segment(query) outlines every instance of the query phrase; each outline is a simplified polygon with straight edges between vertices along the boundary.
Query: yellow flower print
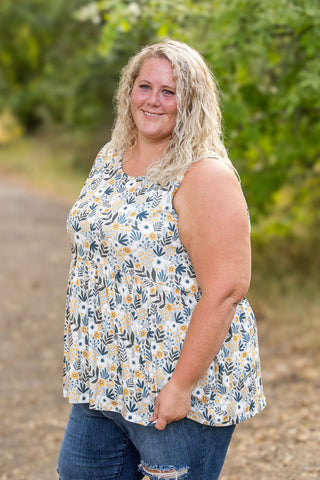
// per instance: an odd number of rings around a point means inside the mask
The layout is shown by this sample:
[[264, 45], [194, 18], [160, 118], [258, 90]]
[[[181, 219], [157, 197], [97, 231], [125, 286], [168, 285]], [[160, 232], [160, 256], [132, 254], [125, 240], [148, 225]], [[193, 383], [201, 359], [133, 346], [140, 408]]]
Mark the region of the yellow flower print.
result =
[[100, 332], [98, 331], [97, 330], [94, 334], [94, 338], [99, 339], [100, 337]]
[[150, 294], [153, 295], [156, 293], [156, 290], [153, 286], [150, 290]]
[[137, 213], [138, 212], [133, 211], [135, 212], [131, 212], [130, 215], [132, 217], [136, 217]]
[[113, 406], [117, 406], [118, 404], [116, 401], [112, 401], [111, 403]]
[[132, 297], [129, 295], [127, 295], [126, 299], [127, 303], [131, 303], [132, 301]]
[[145, 337], [147, 333], [145, 329], [144, 329], [140, 331], [140, 335], [141, 337]]
[[102, 386], [101, 387], [105, 385], [105, 381], [102, 379], [100, 379], [98, 383], [100, 385], [98, 386]]
[[171, 304], [167, 304], [166, 306], [166, 310], [169, 312], [171, 312], [173, 309], [173, 305]]
[[88, 356], [89, 356], [87, 351], [83, 351], [82, 355], [83, 355], [84, 358], [88, 358]]
[[114, 279], [115, 278], [115, 274], [113, 271], [110, 275], [111, 279]]
[[87, 328], [84, 326], [83, 325], [81, 329], [82, 333], [86, 333], [87, 332]]
[[185, 325], [181, 325], [180, 328], [180, 330], [185, 331], [187, 330], [187, 326]]
[[115, 319], [117, 316], [116, 312], [112, 312], [111, 314], [111, 318]]
[[170, 266], [168, 270], [170, 273], [173, 273], [175, 270], [174, 266]]
[[202, 396], [201, 401], [202, 403], [206, 403], [207, 401], [207, 397], [206, 396]]
[[191, 290], [194, 294], [197, 290], [197, 287], [194, 285], [191, 286]]
[[124, 252], [128, 254], [131, 253], [131, 249], [127, 247], [125, 247], [124, 250]]
[[112, 185], [116, 182], [115, 181], [114, 179], [110, 179], [108, 183], [110, 184], [108, 185]]
[[71, 375], [74, 380], [78, 379], [78, 373], [77, 372], [73, 372], [72, 375]]
[[110, 366], [110, 370], [111, 372], [115, 372], [116, 370], [116, 364], [115, 366], [114, 364]]
[[140, 263], [136, 263], [135, 266], [135, 267], [137, 270], [141, 269], [141, 264]]
[[225, 360], [229, 363], [233, 362], [232, 361], [232, 358], [229, 357]]
[[136, 345], [135, 347], [135, 351], [139, 353], [141, 350], [139, 345]]
[[139, 278], [135, 276], [134, 279], [134, 281], [137, 285], [139, 282]]
[[248, 355], [247, 352], [243, 352], [242, 355], [243, 358], [247, 358]]
[[174, 221], [173, 220], [173, 218], [171, 214], [168, 214], [167, 216], [167, 220], [170, 222]]
[[163, 357], [163, 352], [162, 351], [158, 351], [157, 354], [156, 354], [159, 359]]
[[157, 236], [155, 233], [150, 233], [149, 237], [151, 241], [152, 239], [153, 241], [156, 240]]
[[118, 230], [120, 225], [119, 226], [119, 222], [118, 224], [117, 222], [113, 224], [113, 228], [114, 230]]
[[87, 248], [88, 249], [90, 245], [88, 241], [87, 240], [84, 244], [85, 248]]
[[129, 390], [126, 388], [123, 389], [123, 394], [124, 396], [128, 396], [129, 394]]
[[135, 376], [138, 378], [140, 378], [142, 375], [143, 374], [139, 371], [135, 371]]

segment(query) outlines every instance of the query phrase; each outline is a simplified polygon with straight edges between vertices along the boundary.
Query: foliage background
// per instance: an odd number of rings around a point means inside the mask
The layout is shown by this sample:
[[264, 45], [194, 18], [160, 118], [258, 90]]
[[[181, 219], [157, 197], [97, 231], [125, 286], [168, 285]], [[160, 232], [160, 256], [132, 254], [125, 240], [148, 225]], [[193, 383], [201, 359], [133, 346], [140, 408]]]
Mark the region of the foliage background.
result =
[[[91, 164], [94, 152], [108, 139], [113, 119], [112, 99], [116, 88], [120, 69], [141, 45], [168, 37], [185, 41], [200, 51], [212, 67], [222, 90], [225, 139], [232, 160], [240, 174], [244, 191], [249, 204], [253, 227], [253, 243], [261, 276], [272, 266], [274, 272], [291, 272], [301, 280], [316, 275], [320, 263], [316, 254], [320, 223], [320, 99], [320, 63], [317, 55], [320, 50], [320, 5], [318, 0], [233, 0], [226, 2], [202, 0], [95, 0], [50, 0], [1, 0], [0, 8], [0, 170], [17, 170], [35, 176], [41, 168], [45, 171], [59, 170], [58, 174], [50, 179], [65, 181], [66, 174], [82, 181]], [[42, 152], [37, 160], [36, 151]]]

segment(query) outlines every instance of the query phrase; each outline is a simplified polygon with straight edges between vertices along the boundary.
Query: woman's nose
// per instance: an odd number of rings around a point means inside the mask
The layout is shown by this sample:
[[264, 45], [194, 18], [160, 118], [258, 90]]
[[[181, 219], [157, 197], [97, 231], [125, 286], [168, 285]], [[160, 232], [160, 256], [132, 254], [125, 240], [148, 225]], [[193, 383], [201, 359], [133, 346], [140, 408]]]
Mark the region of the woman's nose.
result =
[[148, 104], [158, 106], [160, 103], [160, 97], [159, 92], [155, 91], [151, 91], [150, 94], [150, 95], [147, 101]]

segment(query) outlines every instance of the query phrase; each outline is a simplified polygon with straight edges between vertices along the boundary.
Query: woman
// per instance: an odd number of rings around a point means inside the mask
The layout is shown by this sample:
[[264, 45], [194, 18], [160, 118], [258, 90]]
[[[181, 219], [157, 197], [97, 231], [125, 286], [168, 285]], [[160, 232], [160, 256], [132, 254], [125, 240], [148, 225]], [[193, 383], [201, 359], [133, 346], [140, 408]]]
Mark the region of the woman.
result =
[[218, 478], [236, 424], [257, 414], [265, 405], [261, 379], [255, 318], [245, 296], [250, 282], [250, 252], [249, 225], [245, 201], [236, 175], [221, 140], [220, 114], [216, 84], [210, 71], [200, 55], [184, 43], [170, 40], [141, 49], [122, 72], [118, 95], [118, 114], [111, 141], [100, 151], [87, 181], [67, 220], [73, 254], [68, 285], [65, 336], [64, 394], [73, 405], [60, 454], [58, 471], [62, 480], [137, 480], [146, 475], [151, 479], [213, 480]]

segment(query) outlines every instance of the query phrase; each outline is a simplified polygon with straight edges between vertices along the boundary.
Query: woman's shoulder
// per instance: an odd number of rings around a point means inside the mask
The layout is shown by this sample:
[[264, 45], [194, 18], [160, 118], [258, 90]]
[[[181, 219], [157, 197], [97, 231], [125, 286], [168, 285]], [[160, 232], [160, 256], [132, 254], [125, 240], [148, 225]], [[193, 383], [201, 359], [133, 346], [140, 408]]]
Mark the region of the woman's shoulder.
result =
[[216, 157], [210, 156], [201, 159], [196, 162], [188, 169], [181, 182], [179, 190], [186, 192], [190, 192], [191, 195], [207, 192], [209, 194], [231, 188], [240, 188], [239, 181], [236, 170], [234, 168], [231, 163], [222, 160]]

